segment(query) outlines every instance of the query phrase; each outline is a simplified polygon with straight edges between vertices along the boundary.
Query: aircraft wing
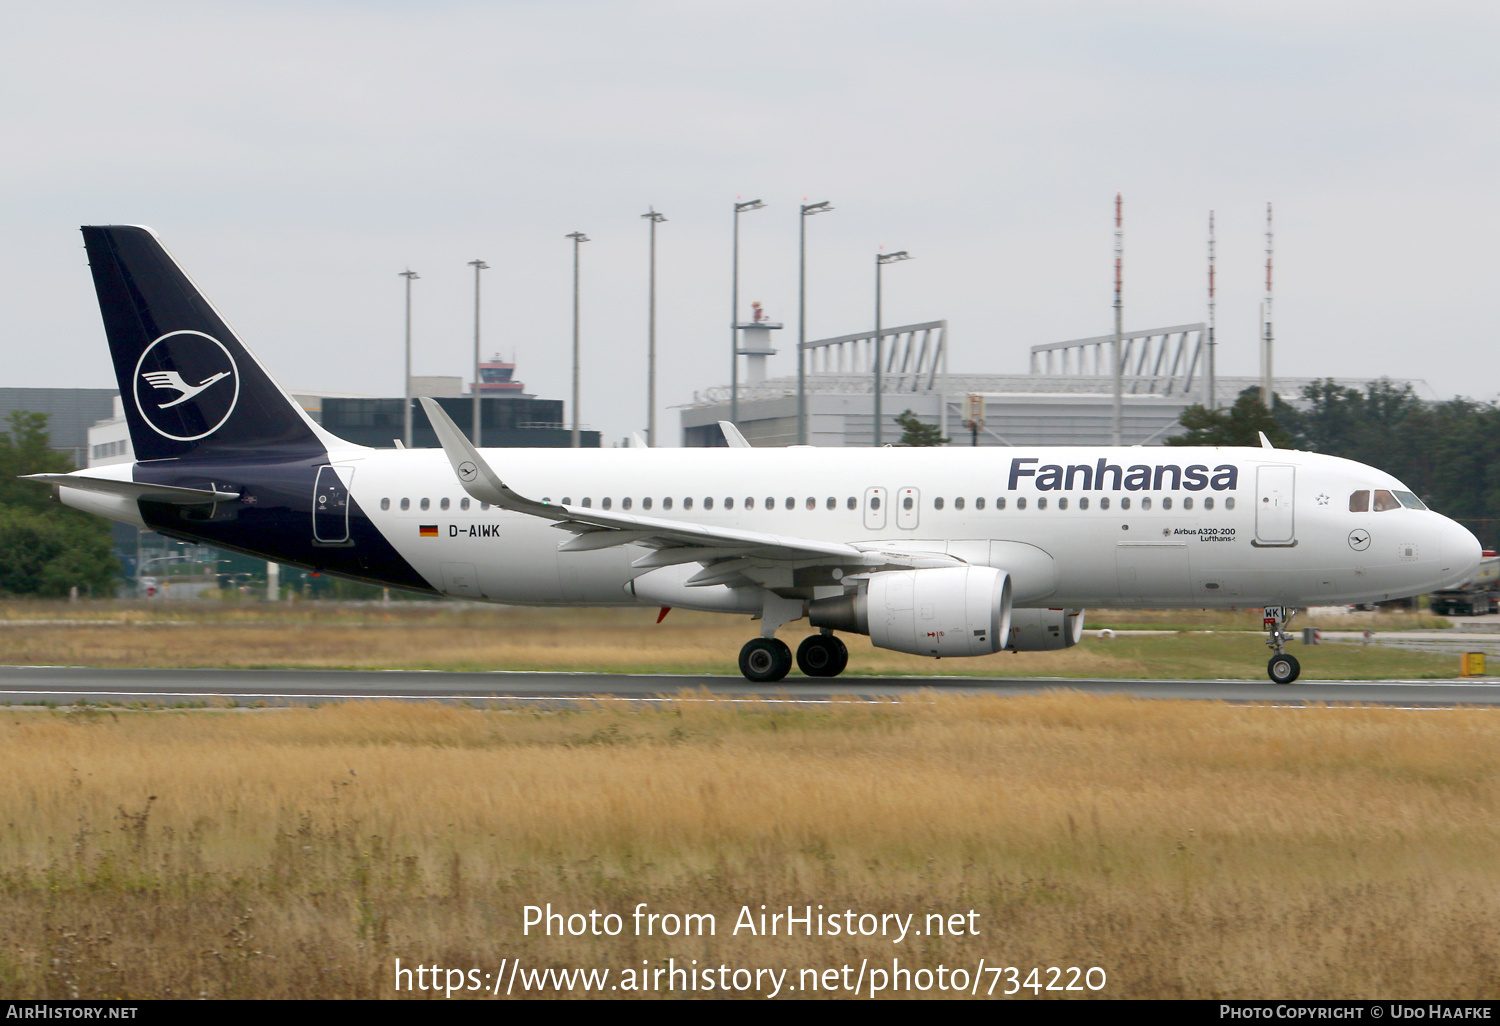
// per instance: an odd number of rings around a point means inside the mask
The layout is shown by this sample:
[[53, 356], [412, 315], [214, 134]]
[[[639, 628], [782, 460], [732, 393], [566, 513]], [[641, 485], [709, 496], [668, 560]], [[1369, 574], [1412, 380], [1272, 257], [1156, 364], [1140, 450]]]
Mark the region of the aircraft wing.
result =
[[560, 551], [587, 551], [631, 543], [653, 549], [631, 564], [642, 570], [697, 561], [706, 567], [686, 583], [701, 586], [724, 583], [763, 583], [769, 569], [779, 571], [812, 567], [838, 568], [847, 573], [867, 573], [886, 569], [965, 565], [962, 560], [940, 553], [902, 553], [885, 551], [877, 544], [856, 544], [810, 539], [692, 523], [671, 519], [546, 502], [522, 496], [506, 484], [433, 399], [420, 399], [463, 488], [473, 498], [505, 509], [554, 520], [554, 526], [575, 534], [560, 545]]

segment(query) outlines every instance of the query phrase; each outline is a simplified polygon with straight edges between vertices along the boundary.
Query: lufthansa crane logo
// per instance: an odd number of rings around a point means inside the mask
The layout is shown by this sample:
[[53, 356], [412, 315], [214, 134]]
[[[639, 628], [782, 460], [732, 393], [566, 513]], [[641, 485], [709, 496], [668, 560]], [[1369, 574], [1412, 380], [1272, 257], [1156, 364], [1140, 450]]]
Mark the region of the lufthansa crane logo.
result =
[[178, 441], [195, 441], [213, 434], [228, 420], [237, 403], [240, 385], [235, 361], [225, 346], [217, 339], [198, 331], [180, 330], [162, 335], [146, 347], [137, 364], [134, 382], [135, 404], [145, 422], [161, 436]]

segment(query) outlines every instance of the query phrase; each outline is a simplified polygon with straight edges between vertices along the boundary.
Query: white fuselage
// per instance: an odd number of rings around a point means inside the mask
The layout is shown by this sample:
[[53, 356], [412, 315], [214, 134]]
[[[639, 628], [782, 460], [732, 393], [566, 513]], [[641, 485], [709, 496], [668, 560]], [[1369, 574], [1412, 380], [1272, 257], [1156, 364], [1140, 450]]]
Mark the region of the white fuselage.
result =
[[[1472, 533], [1425, 508], [1352, 513], [1349, 496], [1357, 490], [1404, 489], [1392, 476], [1351, 461], [1298, 451], [1236, 448], [945, 448], [791, 449], [487, 449], [483, 455], [518, 493], [553, 502], [815, 540], [879, 544], [890, 551], [940, 552], [1010, 572], [1016, 606], [1094, 606], [1217, 607], [1362, 603], [1414, 595], [1457, 583], [1473, 573], [1479, 550]], [[329, 454], [355, 500], [397, 551], [439, 591], [459, 597], [528, 604], [625, 604], [638, 602], [626, 588], [641, 572], [630, 565], [647, 551], [633, 544], [576, 553], [558, 551], [569, 536], [541, 517], [489, 508], [467, 497], [443, 451], [350, 449]]]

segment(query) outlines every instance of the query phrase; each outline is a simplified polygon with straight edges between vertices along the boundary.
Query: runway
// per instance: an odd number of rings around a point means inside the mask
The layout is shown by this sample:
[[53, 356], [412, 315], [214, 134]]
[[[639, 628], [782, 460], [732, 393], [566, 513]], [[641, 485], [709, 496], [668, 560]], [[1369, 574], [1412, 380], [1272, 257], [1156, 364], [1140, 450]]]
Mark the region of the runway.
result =
[[1280, 686], [1267, 681], [1162, 680], [938, 677], [843, 677], [828, 681], [792, 676], [774, 686], [754, 685], [738, 676], [589, 674], [585, 673], [202, 669], [109, 669], [62, 667], [0, 667], [0, 702], [15, 705], [94, 703], [167, 705], [234, 702], [239, 704], [298, 705], [357, 699], [386, 699], [547, 706], [599, 699], [650, 702], [692, 691], [686, 700], [807, 704], [911, 699], [920, 693], [1022, 695], [1061, 689], [1153, 699], [1177, 699], [1299, 706], [1321, 703], [1364, 703], [1411, 709], [1500, 705], [1500, 681], [1319, 681]]

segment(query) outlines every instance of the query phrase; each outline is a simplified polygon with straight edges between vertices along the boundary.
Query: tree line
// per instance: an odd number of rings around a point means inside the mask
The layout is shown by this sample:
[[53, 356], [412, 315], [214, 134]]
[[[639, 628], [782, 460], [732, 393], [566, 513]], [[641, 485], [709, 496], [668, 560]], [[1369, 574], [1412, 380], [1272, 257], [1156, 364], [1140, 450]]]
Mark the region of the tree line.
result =
[[1437, 403], [1423, 401], [1408, 384], [1398, 385], [1386, 378], [1371, 382], [1362, 390], [1323, 378], [1302, 388], [1306, 409], [1299, 409], [1277, 398], [1271, 411], [1261, 403], [1259, 387], [1246, 388], [1229, 408], [1211, 411], [1198, 404], [1185, 409], [1179, 420], [1186, 432], [1167, 441], [1168, 445], [1258, 445], [1261, 431], [1278, 447], [1325, 453], [1370, 465], [1397, 477], [1434, 509], [1468, 526], [1488, 550], [1500, 543], [1500, 405], [1460, 397]]
[[110, 522], [52, 501], [49, 486], [18, 479], [23, 474], [71, 472], [74, 468], [68, 455], [51, 450], [46, 414], [14, 410], [0, 433], [0, 595], [67, 596], [73, 586], [101, 597], [113, 597], [121, 566], [112, 553]]

